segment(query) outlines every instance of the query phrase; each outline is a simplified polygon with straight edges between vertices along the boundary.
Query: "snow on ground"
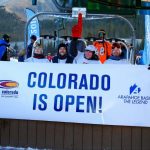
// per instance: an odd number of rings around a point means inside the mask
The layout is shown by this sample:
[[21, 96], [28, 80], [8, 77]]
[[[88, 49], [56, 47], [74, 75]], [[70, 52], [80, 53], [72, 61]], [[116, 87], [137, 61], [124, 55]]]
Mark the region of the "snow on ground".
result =
[[44, 149], [30, 148], [31, 147], [26, 148], [22, 148], [10, 147], [9, 146], [5, 147], [0, 146], [0, 150], [53, 150], [51, 149]]

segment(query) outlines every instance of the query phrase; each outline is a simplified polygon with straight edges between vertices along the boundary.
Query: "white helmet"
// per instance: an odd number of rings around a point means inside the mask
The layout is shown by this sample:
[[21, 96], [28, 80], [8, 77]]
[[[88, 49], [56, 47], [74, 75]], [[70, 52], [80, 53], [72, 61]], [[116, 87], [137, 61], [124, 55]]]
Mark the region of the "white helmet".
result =
[[98, 55], [98, 52], [94, 45], [88, 45], [87, 47], [86, 45], [85, 51], [90, 51], [95, 52], [96, 55]]

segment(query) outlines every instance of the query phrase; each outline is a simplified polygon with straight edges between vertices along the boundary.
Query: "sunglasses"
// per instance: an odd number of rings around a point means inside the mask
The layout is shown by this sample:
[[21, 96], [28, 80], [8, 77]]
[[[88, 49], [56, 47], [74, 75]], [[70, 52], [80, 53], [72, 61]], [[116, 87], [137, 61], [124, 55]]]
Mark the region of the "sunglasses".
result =
[[116, 47], [117, 48], [121, 48], [121, 46], [120, 45], [116, 45], [111, 47], [113, 48], [111, 49], [114, 49]]
[[105, 34], [105, 32], [99, 32], [99, 36], [104, 36]]

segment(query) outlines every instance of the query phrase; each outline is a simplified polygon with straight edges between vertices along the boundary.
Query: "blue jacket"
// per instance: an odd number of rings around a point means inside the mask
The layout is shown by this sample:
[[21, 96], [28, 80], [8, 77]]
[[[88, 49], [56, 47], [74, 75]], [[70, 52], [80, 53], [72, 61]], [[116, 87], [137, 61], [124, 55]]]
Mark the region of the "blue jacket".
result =
[[7, 52], [7, 47], [11, 46], [8, 44], [10, 43], [5, 42], [7, 41], [1, 40], [0, 41], [0, 60], [2, 60], [3, 55], [4, 57], [5, 52]]

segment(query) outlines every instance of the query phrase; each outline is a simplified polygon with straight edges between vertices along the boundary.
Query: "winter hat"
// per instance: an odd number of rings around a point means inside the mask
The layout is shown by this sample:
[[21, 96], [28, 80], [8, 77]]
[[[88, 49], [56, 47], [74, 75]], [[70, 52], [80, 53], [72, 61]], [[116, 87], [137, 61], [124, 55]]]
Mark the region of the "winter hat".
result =
[[37, 37], [34, 35], [33, 35], [29, 38], [31, 39], [35, 41], [36, 41]]
[[82, 15], [80, 12], [78, 15], [78, 24], [74, 25], [72, 29], [72, 37], [75, 38], [80, 38], [82, 34]]
[[4, 33], [3, 38], [6, 42], [9, 42], [10, 38], [11, 37], [7, 34], [5, 34]]
[[[59, 59], [66, 59], [68, 55], [68, 52], [67, 45], [63, 43], [59, 44], [58, 48], [57, 55]], [[63, 47], [66, 49], [66, 54], [62, 56], [59, 52], [59, 50], [62, 46]]]
[[65, 48], [67, 53], [68, 53], [67, 46], [66, 44], [62, 43], [58, 45], [58, 52], [59, 54], [59, 50], [62, 46], [63, 47]]
[[97, 32], [99, 33], [103, 33], [105, 36], [106, 33], [104, 29], [101, 29]]
[[11, 37], [7, 34], [4, 34], [3, 37], [4, 39], [9, 38]]

